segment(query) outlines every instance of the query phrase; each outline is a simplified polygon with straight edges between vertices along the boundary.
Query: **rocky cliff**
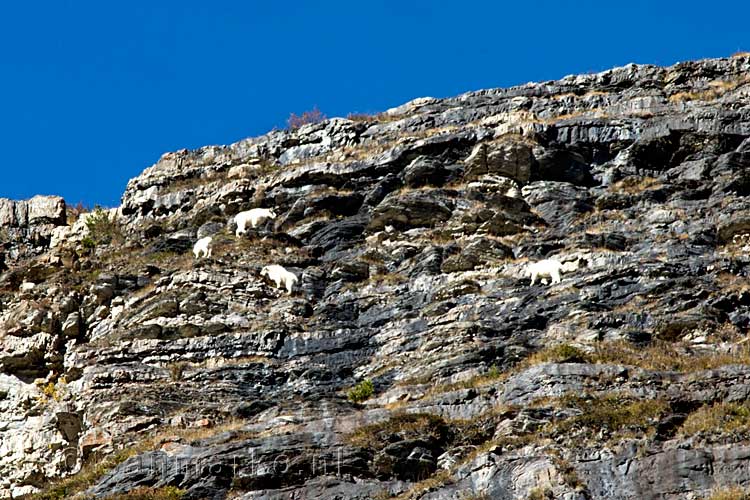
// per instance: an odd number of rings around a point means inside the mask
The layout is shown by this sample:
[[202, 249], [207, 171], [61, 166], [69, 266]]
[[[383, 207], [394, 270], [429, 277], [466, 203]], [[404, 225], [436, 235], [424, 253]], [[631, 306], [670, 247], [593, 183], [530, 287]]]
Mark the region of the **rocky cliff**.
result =
[[[119, 208], [78, 218], [57, 197], [0, 203], [5, 270], [0, 280], [0, 495], [4, 497], [323, 499], [683, 499], [738, 494], [750, 481], [750, 352], [745, 341], [750, 318], [750, 55], [659, 67], [638, 65], [510, 88], [478, 91], [447, 99], [421, 98], [379, 115], [329, 120], [221, 146], [169, 153], [129, 183]], [[530, 261], [554, 258], [567, 267], [560, 283], [531, 283], [525, 272]], [[232, 215], [254, 207], [274, 208], [278, 217], [236, 238]], [[300, 277], [298, 290], [290, 297], [261, 278], [261, 267], [279, 263]], [[197, 238], [213, 235], [213, 257], [195, 261], [190, 250]]]

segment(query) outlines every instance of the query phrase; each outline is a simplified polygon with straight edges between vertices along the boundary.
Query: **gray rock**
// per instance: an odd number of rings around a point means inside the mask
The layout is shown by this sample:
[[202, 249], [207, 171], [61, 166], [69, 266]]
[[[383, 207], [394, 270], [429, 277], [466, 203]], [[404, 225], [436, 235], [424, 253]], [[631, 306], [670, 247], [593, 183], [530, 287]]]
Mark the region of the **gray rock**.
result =
[[[742, 416], [750, 388], [743, 336], [750, 324], [749, 195], [750, 110], [746, 97], [750, 58], [741, 56], [669, 66], [634, 65], [547, 82], [471, 92], [452, 98], [418, 100], [381, 115], [333, 119], [217, 146], [168, 153], [128, 184], [121, 206], [111, 212], [116, 242], [84, 249], [85, 223], [67, 227], [64, 201], [45, 197], [23, 202], [0, 200], [3, 272], [0, 276], [0, 497], [20, 497], [78, 470], [84, 461], [135, 445], [140, 453], [94, 480], [87, 494], [103, 497], [143, 487], [174, 486], [186, 490], [186, 498], [465, 498], [701, 498], [742, 480], [748, 439], [741, 422], [732, 433], [694, 412], [728, 410], [718, 423]], [[272, 207], [279, 216], [241, 239], [232, 235], [231, 216], [250, 207]], [[566, 265], [560, 283], [529, 286], [526, 261], [553, 257]], [[291, 297], [259, 276], [267, 264], [281, 264], [300, 278]], [[196, 261], [189, 252], [197, 238], [213, 234], [223, 241], [212, 259]], [[706, 429], [693, 433], [683, 425], [694, 415]]]
[[429, 226], [445, 221], [451, 216], [454, 201], [447, 196], [446, 192], [436, 191], [417, 191], [407, 192], [403, 194], [395, 193], [388, 196], [374, 209], [369, 227], [372, 231], [382, 229], [386, 226], [391, 226], [401, 229]]
[[487, 174], [499, 175], [510, 178], [522, 184], [528, 183], [535, 160], [530, 146], [524, 142], [503, 138], [495, 141], [479, 143], [475, 146], [470, 155], [465, 161], [466, 166], [465, 179], [474, 179]]

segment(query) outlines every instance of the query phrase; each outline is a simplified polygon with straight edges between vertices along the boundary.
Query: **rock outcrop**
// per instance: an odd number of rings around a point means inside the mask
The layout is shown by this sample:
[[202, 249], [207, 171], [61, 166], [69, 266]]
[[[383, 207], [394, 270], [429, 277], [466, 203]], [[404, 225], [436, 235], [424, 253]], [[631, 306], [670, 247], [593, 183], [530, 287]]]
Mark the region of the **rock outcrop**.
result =
[[[665, 67], [638, 65], [505, 89], [482, 90], [447, 99], [421, 98], [377, 116], [327, 120], [222, 146], [169, 153], [128, 184], [120, 208], [75, 221], [60, 198], [41, 197], [25, 202], [0, 201], [0, 220], [7, 269], [0, 278], [0, 498], [43, 492], [101, 498], [147, 488], [155, 495], [193, 499], [370, 498], [699, 499], [728, 487], [750, 487], [746, 456], [750, 447], [750, 359], [745, 340], [750, 321], [750, 57], [740, 56]], [[531, 284], [524, 274], [529, 261], [557, 258], [567, 271], [559, 284]], [[298, 291], [289, 297], [260, 278], [260, 268], [277, 263], [299, 276]], [[236, 238], [231, 220], [236, 213], [255, 207], [272, 208], [279, 216]], [[195, 262], [190, 251], [197, 238], [213, 235], [213, 257]]]
[[48, 249], [56, 228], [67, 225], [66, 216], [66, 205], [64, 200], [57, 196], [36, 196], [30, 200], [16, 201], [0, 198], [0, 264], [0, 269], [6, 269], [9, 264], [43, 253]]

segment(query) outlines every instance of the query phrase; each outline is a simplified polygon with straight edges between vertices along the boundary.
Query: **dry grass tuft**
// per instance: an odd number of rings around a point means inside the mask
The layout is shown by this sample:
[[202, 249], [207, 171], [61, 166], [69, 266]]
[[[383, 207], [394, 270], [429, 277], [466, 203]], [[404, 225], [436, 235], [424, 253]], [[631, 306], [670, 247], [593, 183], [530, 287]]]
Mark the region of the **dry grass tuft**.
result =
[[750, 81], [750, 77], [746, 76], [741, 78], [736, 78], [732, 80], [718, 80], [709, 82], [707, 89], [696, 91], [686, 91], [673, 94], [669, 97], [670, 102], [677, 103], [691, 101], [711, 101], [721, 97], [727, 93]]
[[630, 194], [636, 194], [644, 191], [661, 187], [661, 182], [659, 179], [652, 177], [646, 177], [630, 176], [614, 184], [611, 188], [615, 191]]
[[422, 497], [426, 494], [450, 484], [453, 480], [450, 471], [445, 470], [441, 470], [430, 477], [413, 485], [409, 490], [393, 498], [393, 500], [415, 500]]
[[386, 421], [361, 427], [347, 437], [347, 441], [351, 444], [358, 447], [373, 450], [381, 450], [391, 443], [393, 436], [397, 435], [401, 439], [418, 439], [428, 441], [443, 441], [448, 433], [448, 426], [442, 418], [434, 415], [423, 413], [416, 414], [396, 414]]
[[326, 115], [319, 110], [317, 106], [314, 106], [313, 109], [306, 111], [299, 115], [291, 113], [287, 121], [288, 130], [295, 130], [305, 125], [317, 123], [321, 122], [327, 119]]
[[586, 116], [587, 117], [605, 119], [609, 117], [609, 115], [603, 108], [593, 108], [584, 110], [576, 111], [559, 115], [546, 119], [542, 120], [542, 123], [549, 124], [554, 124], [558, 122]]
[[184, 496], [186, 492], [175, 487], [169, 486], [170, 487], [156, 488], [152, 488], [142, 487], [136, 488], [126, 493], [113, 495], [106, 497], [110, 500], [180, 500]]
[[[721, 289], [723, 293], [743, 293], [750, 290], [750, 286], [745, 277], [740, 276], [727, 272], [720, 272], [716, 278], [716, 283]], [[731, 255], [742, 256], [746, 255], [743, 249], [732, 249], [729, 253]]]
[[732, 486], [728, 487], [720, 488], [714, 490], [711, 495], [707, 500], [750, 500], [750, 492], [738, 486]]
[[543, 363], [575, 363], [588, 362], [589, 357], [585, 352], [578, 348], [567, 344], [559, 344], [541, 350], [531, 355], [524, 363], [527, 367]]
[[681, 427], [678, 433], [684, 436], [689, 436], [701, 433], [745, 433], [750, 431], [750, 407], [741, 404], [720, 402], [712, 405], [706, 405], [691, 413]]
[[634, 400], [620, 394], [611, 394], [601, 397], [595, 397], [567, 396], [560, 399], [560, 404], [565, 407], [581, 409], [581, 414], [553, 424], [554, 428], [551, 432], [558, 435], [566, 435], [575, 430], [583, 430], [593, 433], [604, 429], [620, 437], [631, 435], [641, 435], [645, 433], [657, 423], [659, 418], [669, 412], [669, 404], [662, 400]]
[[644, 369], [666, 371], [674, 371], [686, 373], [719, 368], [723, 366], [739, 364], [744, 365], [750, 365], [750, 352], [745, 348], [739, 348], [732, 352], [725, 353], [719, 352], [688, 354], [689, 346], [664, 342], [656, 342], [644, 347], [618, 341], [598, 344], [590, 357], [591, 362], [603, 364], [619, 364], [639, 367]]
[[[474, 376], [466, 380], [445, 384], [435, 385], [426, 391], [425, 396], [439, 394], [464, 389], [477, 388], [497, 383], [506, 380], [510, 375], [511, 371], [503, 371], [493, 364], [484, 374]], [[423, 380], [416, 379], [404, 380], [401, 385], [418, 385], [429, 382], [432, 378], [428, 376]]]

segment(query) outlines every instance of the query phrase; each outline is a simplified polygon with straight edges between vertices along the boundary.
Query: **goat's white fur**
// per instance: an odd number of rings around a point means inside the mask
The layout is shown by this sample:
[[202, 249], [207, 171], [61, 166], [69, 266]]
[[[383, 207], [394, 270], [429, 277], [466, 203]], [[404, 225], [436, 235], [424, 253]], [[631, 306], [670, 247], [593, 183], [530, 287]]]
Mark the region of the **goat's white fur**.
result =
[[560, 273], [571, 273], [587, 262], [580, 257], [576, 260], [563, 263], [556, 259], [546, 259], [531, 263], [527, 266], [525, 275], [531, 277], [531, 284], [536, 283], [536, 278], [550, 278], [551, 284], [560, 283]]
[[276, 216], [275, 212], [269, 209], [257, 208], [241, 212], [234, 216], [234, 221], [237, 225], [236, 236], [240, 236], [246, 232], [246, 227], [249, 221], [251, 227], [254, 228], [259, 224], [268, 219], [274, 219]]
[[580, 257], [574, 261], [562, 263], [556, 259], [547, 259], [531, 263], [527, 266], [525, 275], [531, 277], [531, 285], [535, 284], [537, 277], [545, 278], [549, 277], [551, 280], [551, 284], [561, 283], [561, 273], [573, 272], [580, 268], [583, 261]]
[[531, 285], [534, 285], [538, 277], [547, 277], [551, 278], [551, 283], [553, 284], [560, 283], [561, 279], [560, 274], [563, 266], [559, 261], [552, 259], [546, 259], [541, 261], [530, 263], [526, 269], [526, 276], [531, 276]]
[[193, 252], [197, 260], [202, 255], [207, 258], [211, 257], [212, 251], [212, 246], [211, 246], [213, 238], [211, 236], [207, 236], [198, 240], [195, 244], [193, 248]]
[[580, 258], [574, 261], [570, 261], [563, 263], [562, 264], [561, 271], [564, 273], [574, 272], [574, 271], [578, 270], [581, 265], [583, 261]]
[[269, 265], [262, 268], [260, 275], [268, 278], [275, 283], [277, 287], [282, 287], [282, 283], [290, 296], [292, 293], [294, 284], [297, 283], [298, 279], [296, 275], [279, 265]]

